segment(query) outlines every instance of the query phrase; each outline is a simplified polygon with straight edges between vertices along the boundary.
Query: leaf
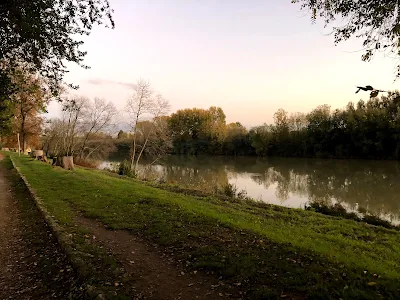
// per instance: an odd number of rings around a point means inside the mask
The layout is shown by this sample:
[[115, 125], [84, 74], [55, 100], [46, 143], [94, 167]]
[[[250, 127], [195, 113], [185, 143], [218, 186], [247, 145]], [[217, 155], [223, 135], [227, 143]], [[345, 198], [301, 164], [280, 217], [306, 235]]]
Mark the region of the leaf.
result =
[[378, 283], [374, 282], [370, 282], [369, 281], [368, 286], [374, 286]]

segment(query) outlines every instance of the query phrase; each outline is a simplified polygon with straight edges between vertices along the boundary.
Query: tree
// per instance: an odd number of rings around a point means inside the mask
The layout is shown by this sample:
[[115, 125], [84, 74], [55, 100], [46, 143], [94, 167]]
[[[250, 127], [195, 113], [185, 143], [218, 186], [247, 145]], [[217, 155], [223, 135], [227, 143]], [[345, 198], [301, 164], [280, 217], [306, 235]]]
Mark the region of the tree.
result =
[[5, 95], [10, 95], [10, 86], [8, 78], [8, 71], [13, 69], [20, 63], [25, 63], [30, 69], [30, 73], [38, 73], [49, 81], [53, 92], [57, 91], [58, 85], [62, 82], [66, 69], [65, 62], [72, 62], [84, 67], [83, 62], [86, 52], [81, 50], [83, 42], [79, 37], [89, 35], [94, 25], [104, 24], [110, 27], [114, 27], [114, 22], [112, 18], [112, 11], [107, 0], [2, 0], [0, 4], [0, 61], [3, 62], [0, 69], [1, 86], [0, 91]]
[[[292, 0], [293, 3], [301, 3], [302, 9], [309, 10], [312, 14], [312, 20], [314, 21], [319, 17], [325, 21], [325, 25], [334, 24], [333, 29], [335, 43], [339, 43], [348, 39], [354, 36], [363, 39], [364, 52], [361, 58], [365, 61], [369, 61], [378, 50], [387, 50], [398, 56], [400, 44], [399, 40], [400, 32], [400, 19], [398, 14], [400, 7], [398, 0], [375, 1], [377, 0], [364, 0], [360, 1], [354, 0]], [[400, 77], [400, 68], [397, 76]], [[340, 24], [340, 21], [345, 24]]]
[[52, 156], [56, 157], [59, 156], [62, 150], [63, 140], [62, 136], [65, 131], [64, 129], [65, 125], [62, 120], [58, 119], [53, 119], [45, 122], [44, 127], [42, 138], [42, 143], [44, 152], [46, 156]]
[[208, 125], [211, 131], [210, 134], [211, 132], [212, 137], [214, 137], [219, 141], [220, 141], [224, 138], [225, 134], [226, 126], [226, 118], [225, 114], [221, 108], [212, 106], [208, 110], [210, 120], [209, 121], [210, 124]]
[[226, 125], [225, 133], [226, 135], [223, 144], [223, 154], [232, 155], [253, 155], [253, 147], [251, 147], [250, 142], [249, 135], [246, 128], [239, 122], [231, 123]]
[[97, 149], [101, 147], [102, 143], [97, 143], [96, 147], [88, 147], [88, 143], [91, 137], [95, 136], [99, 133], [107, 129], [111, 126], [117, 113], [115, 106], [110, 102], [106, 103], [103, 99], [95, 98], [93, 103], [89, 99], [85, 99], [84, 111], [83, 114], [80, 129], [83, 133], [83, 135], [79, 152], [80, 159], [86, 158], [87, 160]]
[[48, 103], [50, 99], [50, 95], [44, 87], [40, 77], [28, 73], [25, 69], [20, 68], [15, 70], [12, 80], [13, 84], [19, 87], [10, 99], [14, 103], [15, 111], [14, 115], [15, 119], [13, 129], [19, 133], [21, 141], [22, 151], [25, 152], [28, 138], [34, 137], [38, 140], [41, 131], [42, 117], [38, 114], [45, 112]]
[[78, 147], [77, 147], [79, 136], [79, 129], [87, 104], [87, 98], [81, 97], [76, 97], [71, 99], [66, 99], [63, 103], [63, 114], [61, 123], [59, 123], [60, 127], [59, 135], [61, 140], [60, 147], [60, 151], [56, 158], [56, 165], [60, 166], [66, 169], [74, 169], [73, 156]]
[[274, 121], [278, 132], [283, 134], [287, 134], [289, 130], [289, 120], [288, 113], [284, 110], [282, 108], [275, 112], [274, 115]]
[[255, 150], [257, 154], [257, 155], [264, 156], [269, 155], [270, 153], [271, 146], [273, 145], [273, 134], [272, 125], [263, 124], [263, 125], [252, 128], [249, 133], [251, 141], [251, 145]]
[[116, 114], [116, 110], [113, 104], [97, 98], [93, 101], [84, 97], [75, 97], [64, 100], [62, 118], [50, 120], [46, 125], [43, 136], [43, 148], [46, 154], [60, 158], [58, 162], [62, 163], [63, 156], [69, 157], [69, 165], [73, 164], [72, 157], [78, 158], [82, 160], [87, 160], [91, 157], [96, 156], [101, 158], [105, 156], [114, 149], [111, 136], [107, 131], [111, 131], [114, 118]]
[[291, 131], [298, 132], [306, 128], [308, 123], [307, 122], [306, 115], [303, 113], [293, 113], [295, 114], [291, 114], [288, 119], [289, 130]]
[[168, 101], [164, 99], [161, 95], [155, 94], [151, 87], [149, 82], [139, 78], [134, 88], [134, 92], [131, 98], [128, 99], [127, 108], [130, 118], [130, 122], [132, 129], [132, 136], [133, 134], [130, 161], [130, 169], [132, 174], [136, 175], [139, 162], [147, 146], [152, 131], [157, 129], [157, 125], [143, 133], [145, 137], [142, 145], [138, 145], [138, 139], [139, 135], [138, 130], [140, 129], [141, 122], [146, 121], [150, 121], [154, 122], [162, 116], [166, 115], [170, 107]]
[[226, 135], [226, 128], [225, 115], [222, 109], [217, 107], [210, 107], [208, 110], [195, 108], [191, 109], [178, 110], [176, 113], [172, 114], [169, 120], [168, 125], [173, 139], [175, 151], [179, 153], [199, 154], [202, 153], [212, 153], [220, 151], [220, 147]]
[[137, 157], [137, 164], [144, 153], [153, 159], [149, 165], [153, 164], [161, 158], [166, 155], [168, 150], [170, 149], [171, 143], [170, 134], [169, 136], [167, 121], [168, 117], [164, 116], [155, 117], [150, 120], [142, 121], [137, 124], [138, 130], [136, 132], [140, 147], [140, 151]]

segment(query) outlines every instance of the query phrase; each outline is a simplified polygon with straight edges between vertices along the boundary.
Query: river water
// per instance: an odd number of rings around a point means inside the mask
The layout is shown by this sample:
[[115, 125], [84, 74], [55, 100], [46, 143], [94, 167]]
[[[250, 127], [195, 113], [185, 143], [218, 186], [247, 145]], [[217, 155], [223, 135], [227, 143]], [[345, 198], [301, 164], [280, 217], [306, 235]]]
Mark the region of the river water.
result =
[[[245, 190], [248, 196], [268, 203], [291, 207], [300, 208], [310, 201], [322, 201], [326, 203], [333, 203], [340, 202], [350, 211], [367, 211], [385, 218], [396, 224], [400, 223], [400, 163], [396, 161], [340, 160], [285, 158], [229, 157], [223, 156], [217, 157], [170, 156], [151, 167], [142, 175], [151, 179], [158, 179], [168, 183], [182, 185], [180, 186], [212, 190], [217, 186], [222, 187], [229, 183], [234, 185], [239, 190]], [[100, 168], [109, 168], [119, 162], [121, 158], [115, 157], [101, 163]]]

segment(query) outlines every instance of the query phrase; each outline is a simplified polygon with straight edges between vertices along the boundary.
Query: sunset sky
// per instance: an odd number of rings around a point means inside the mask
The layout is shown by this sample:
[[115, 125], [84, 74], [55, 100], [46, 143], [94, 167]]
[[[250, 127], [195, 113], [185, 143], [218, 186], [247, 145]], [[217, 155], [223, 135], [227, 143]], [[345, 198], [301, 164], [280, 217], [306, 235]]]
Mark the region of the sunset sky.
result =
[[[85, 41], [83, 49], [88, 51], [85, 63], [92, 67], [89, 71], [74, 65], [69, 65], [70, 72], [65, 80], [81, 86], [74, 94], [90, 97], [99, 97], [114, 102], [118, 109], [123, 110], [131, 91], [130, 85], [140, 77], [150, 81], [154, 89], [171, 102], [171, 113], [182, 108], [220, 106], [224, 111], [228, 122], [240, 121], [247, 127], [272, 122], [274, 112], [281, 107], [290, 112], [306, 112], [321, 104], [329, 104], [333, 108], [343, 107], [350, 101], [369, 98], [365, 92], [355, 95], [356, 85], [371, 85], [380, 89], [397, 89], [400, 82], [394, 82], [397, 60], [379, 55], [370, 63], [361, 62], [361, 40], [354, 40], [334, 47], [333, 38], [320, 20], [316, 25], [311, 24], [310, 16], [289, 0], [126, 0], [109, 0], [115, 12], [114, 19], [117, 27], [113, 30], [97, 27]], [[59, 108], [55, 102], [50, 105], [50, 117], [59, 115]], [[121, 120], [127, 116], [121, 111]]]

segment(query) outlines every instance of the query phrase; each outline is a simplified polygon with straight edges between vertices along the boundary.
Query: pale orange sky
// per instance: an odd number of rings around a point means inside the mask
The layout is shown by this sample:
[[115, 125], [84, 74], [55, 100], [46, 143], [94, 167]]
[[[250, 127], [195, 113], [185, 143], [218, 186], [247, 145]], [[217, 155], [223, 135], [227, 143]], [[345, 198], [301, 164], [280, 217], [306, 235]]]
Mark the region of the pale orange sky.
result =
[[[361, 98], [368, 100], [368, 93], [355, 94], [355, 85], [370, 85], [385, 90], [398, 88], [399, 83], [394, 81], [397, 61], [380, 55], [369, 63], [361, 62], [361, 43], [358, 39], [335, 47], [328, 30], [323, 28], [322, 21], [312, 26], [309, 16], [288, 0], [251, 0], [247, 1], [239, 0], [134, 0], [109, 0], [114, 9], [116, 26], [114, 30], [98, 28], [86, 39], [83, 49], [88, 51], [85, 63], [92, 67], [89, 71], [70, 64], [67, 81], [80, 85], [80, 89], [73, 94], [103, 98], [114, 103], [118, 109], [123, 110], [131, 91], [129, 87], [111, 82], [133, 83], [140, 77], [150, 81], [154, 89], [170, 101], [172, 112], [182, 108], [219, 106], [224, 110], [228, 122], [239, 121], [249, 127], [272, 121], [274, 112], [281, 107], [290, 112], [307, 112], [321, 104], [329, 104], [333, 108], [343, 107], [350, 101], [356, 102]], [[59, 108], [56, 103], [51, 103], [49, 117], [59, 115]], [[120, 119], [128, 117], [121, 111]]]

